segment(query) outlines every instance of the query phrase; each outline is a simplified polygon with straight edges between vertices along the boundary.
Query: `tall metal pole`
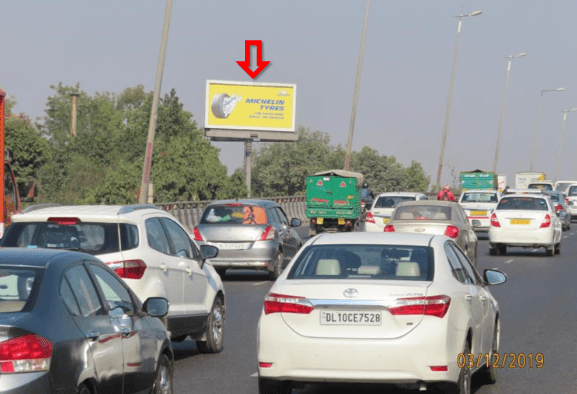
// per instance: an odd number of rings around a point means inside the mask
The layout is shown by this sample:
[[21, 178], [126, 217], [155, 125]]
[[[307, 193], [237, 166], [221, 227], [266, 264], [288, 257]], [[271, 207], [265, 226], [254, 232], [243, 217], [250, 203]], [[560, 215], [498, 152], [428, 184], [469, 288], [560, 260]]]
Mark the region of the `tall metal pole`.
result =
[[252, 140], [248, 139], [249, 140], [245, 140], [245, 158], [246, 184], [248, 193], [247, 197], [250, 198], [251, 196], [251, 176], [252, 164]]
[[160, 52], [156, 76], [156, 80], [149, 126], [147, 142], [139, 198], [139, 202], [142, 204], [146, 203], [148, 195], [148, 187], [150, 170], [153, 148], [154, 141], [159, 99], [161, 87], [168, 37], [172, 5], [173, 0], [167, 0]]
[[541, 90], [538, 108], [534, 134], [532, 151], [530, 165], [530, 171], [533, 171], [535, 160], [536, 162], [538, 148], [537, 148], [539, 137], [540, 125], [542, 109], [542, 104], [543, 94], [547, 92], [559, 91], [563, 91], [565, 88], [556, 88], [558, 89], [546, 90]]
[[71, 137], [75, 137], [76, 136], [77, 126], [77, 114], [78, 100], [79, 94], [77, 93], [72, 93], [71, 96], [71, 124], [70, 133]]
[[370, 2], [372, 0], [367, 0], [365, 17], [363, 29], [361, 39], [360, 51], [357, 70], [356, 77], [355, 86], [352, 109], [351, 113], [349, 131], [345, 164], [345, 170], [349, 171], [350, 154], [351, 156], [352, 144], [358, 99], [358, 95], [360, 86], [360, 81], [366, 35], [366, 31], [368, 19]]
[[566, 123], [567, 119], [567, 114], [570, 112], [576, 111], [577, 109], [577, 108], [571, 108], [573, 109], [565, 110], [563, 111], [564, 115], [563, 116], [563, 120], [562, 127], [560, 131], [559, 139], [559, 143], [557, 151], [556, 159], [555, 174], [554, 181], [556, 182], [558, 180], [558, 176], [561, 158], [563, 150]]
[[5, 176], [4, 172], [5, 138], [5, 99], [6, 93], [0, 86], [0, 164], [0, 183], [1, 181], [0, 190], [0, 239], [4, 234], [5, 220], [4, 193], [4, 180]]
[[481, 11], [475, 11], [469, 14], [460, 14], [456, 17], [459, 19], [453, 58], [449, 90], [447, 101], [447, 105], [443, 129], [443, 135], [441, 141], [440, 153], [437, 177], [436, 185], [438, 190], [440, 190], [441, 178], [444, 159], [444, 155], [446, 142], [449, 126], [450, 114], [452, 101], [454, 82], [456, 72], [456, 68], [460, 43], [460, 36], [462, 25], [462, 18], [464, 17], [481, 15]]

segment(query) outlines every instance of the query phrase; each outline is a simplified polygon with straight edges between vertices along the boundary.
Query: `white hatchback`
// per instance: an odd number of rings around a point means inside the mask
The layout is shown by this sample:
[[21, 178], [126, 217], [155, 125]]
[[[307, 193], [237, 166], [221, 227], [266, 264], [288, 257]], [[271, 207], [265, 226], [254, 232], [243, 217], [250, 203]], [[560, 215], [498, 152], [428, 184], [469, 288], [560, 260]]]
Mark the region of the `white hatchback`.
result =
[[370, 209], [366, 212], [364, 224], [364, 232], [383, 232], [385, 227], [388, 223], [390, 221], [391, 215], [395, 207], [402, 202], [428, 200], [425, 194], [414, 192], [387, 192], [378, 195]]
[[548, 256], [560, 253], [562, 233], [562, 223], [549, 197], [542, 194], [511, 194], [503, 197], [495, 209], [491, 217], [491, 226], [489, 231], [490, 255], [506, 254], [507, 247], [545, 248]]
[[152, 297], [163, 297], [168, 299], [170, 304], [169, 313], [165, 322], [174, 342], [182, 341], [188, 336], [197, 341], [200, 351], [208, 353], [221, 352], [223, 345], [225, 310], [225, 299], [224, 288], [219, 275], [206, 259], [216, 257], [218, 249], [212, 246], [202, 246], [199, 250], [182, 225], [171, 215], [152, 205], [106, 206], [39, 206], [30, 206], [24, 213], [12, 216], [12, 222], [1, 242], [1, 246], [35, 248], [70, 249], [95, 255], [113, 269], [142, 300]]
[[471, 224], [473, 220], [479, 220], [482, 225], [473, 227], [475, 231], [488, 231], [490, 227], [490, 217], [501, 196], [497, 190], [481, 190], [468, 190], [462, 193], [458, 201], [465, 211]]
[[480, 370], [486, 382], [494, 383], [496, 378], [491, 362], [487, 361], [464, 367], [468, 354], [485, 354], [490, 361], [499, 348], [500, 328], [499, 306], [489, 291], [489, 285], [506, 282], [506, 276], [497, 270], [486, 270], [483, 279], [456, 243], [446, 236], [421, 234], [385, 234], [350, 233], [346, 234], [323, 234], [309, 240], [275, 283], [266, 297], [257, 332], [257, 346], [259, 394], [289, 393], [295, 384], [322, 382], [385, 383], [424, 390], [431, 386], [443, 385], [446, 393], [470, 393], [472, 372]]

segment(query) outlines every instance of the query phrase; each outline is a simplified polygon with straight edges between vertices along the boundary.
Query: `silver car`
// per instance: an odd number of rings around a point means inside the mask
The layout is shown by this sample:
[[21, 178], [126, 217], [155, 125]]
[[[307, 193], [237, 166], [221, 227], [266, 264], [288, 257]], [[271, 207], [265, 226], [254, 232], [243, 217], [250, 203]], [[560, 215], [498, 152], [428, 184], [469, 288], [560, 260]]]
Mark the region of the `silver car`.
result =
[[456, 244], [462, 249], [474, 265], [477, 265], [477, 237], [472, 226], [481, 226], [480, 220], [473, 219], [470, 224], [466, 214], [462, 207], [457, 203], [446, 201], [432, 201], [414, 201], [401, 203], [396, 207], [391, 216], [391, 219], [384, 229], [384, 232], [419, 233], [426, 234], [443, 234], [453, 239]]
[[567, 201], [565, 196], [562, 192], [558, 191], [548, 191], [543, 193], [550, 197], [556, 212], [562, 224], [562, 230], [570, 230], [572, 218], [571, 208], [567, 205]]
[[219, 247], [219, 257], [209, 260], [220, 275], [224, 276], [227, 269], [246, 269], [267, 270], [270, 274], [272, 280], [278, 278], [286, 265], [301, 247], [302, 241], [294, 228], [301, 225], [301, 220], [297, 218], [289, 219], [279, 204], [271, 201], [251, 199], [241, 200], [216, 201], [208, 205], [205, 209], [199, 223], [193, 230], [194, 240], [200, 245], [204, 244]]

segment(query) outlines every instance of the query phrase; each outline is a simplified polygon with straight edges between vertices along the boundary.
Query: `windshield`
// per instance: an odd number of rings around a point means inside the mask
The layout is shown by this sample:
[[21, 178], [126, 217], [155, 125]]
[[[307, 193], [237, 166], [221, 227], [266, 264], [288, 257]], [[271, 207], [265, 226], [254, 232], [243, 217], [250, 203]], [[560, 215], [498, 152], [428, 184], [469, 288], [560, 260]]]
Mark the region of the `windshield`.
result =
[[431, 205], [409, 205], [407, 206], [398, 207], [395, 214], [394, 219], [401, 220], [451, 220], [451, 207], [447, 206]]
[[471, 193], [467, 192], [463, 194], [461, 201], [462, 202], [494, 202], [494, 203], [498, 202], [498, 196], [494, 193]]
[[52, 249], [67, 249], [76, 250], [95, 255], [119, 252], [119, 225], [121, 238], [122, 250], [129, 250], [137, 247], [139, 242], [137, 226], [128, 224], [104, 223], [78, 223], [71, 225], [52, 222], [17, 222], [10, 225], [5, 236], [2, 240], [1, 245], [7, 247], [47, 248]]
[[380, 196], [377, 200], [372, 208], [393, 208], [397, 205], [402, 202], [409, 201], [415, 201], [417, 197], [411, 196]]
[[532, 183], [527, 187], [530, 189], [535, 189], [551, 191], [553, 190], [553, 187], [549, 184], [544, 184]]
[[555, 202], [559, 202], [559, 194], [546, 194], [550, 197], [551, 201]]
[[571, 186], [568, 191], [567, 195], [570, 196], [577, 196], [577, 186]]
[[200, 221], [201, 224], [248, 224], [267, 224], [267, 216], [264, 208], [258, 206], [232, 203], [234, 204], [231, 204], [212, 205], [206, 208]]
[[432, 281], [433, 277], [433, 250], [429, 247], [398, 245], [314, 245], [306, 248], [295, 263], [287, 279], [359, 279]]
[[570, 185], [574, 184], [576, 182], [560, 182], [556, 184], [555, 190], [560, 192], [565, 193]]
[[[40, 284], [41, 279], [40, 270], [36, 269], [5, 266], [0, 266], [0, 314], [5, 313], [26, 311], [32, 308], [34, 300], [30, 295], [35, 293]], [[21, 262], [16, 263], [21, 264]]]
[[540, 198], [518, 197], [503, 197], [496, 208], [499, 210], [530, 210], [547, 211], [548, 209], [545, 199]]

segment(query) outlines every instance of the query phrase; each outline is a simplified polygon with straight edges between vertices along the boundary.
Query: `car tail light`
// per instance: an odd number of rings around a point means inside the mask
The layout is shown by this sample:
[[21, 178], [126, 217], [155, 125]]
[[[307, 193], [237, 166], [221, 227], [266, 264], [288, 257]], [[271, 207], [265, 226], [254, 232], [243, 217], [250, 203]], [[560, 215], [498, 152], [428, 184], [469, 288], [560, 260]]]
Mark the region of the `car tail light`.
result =
[[261, 234], [258, 240], [260, 241], [273, 240], [275, 237], [275, 233], [272, 226], [269, 225], [269, 226], [265, 228], [265, 229]]
[[203, 241], [203, 239], [198, 229], [198, 227], [194, 227], [193, 232], [195, 242], [196, 241]]
[[0, 373], [16, 373], [45, 371], [49, 370], [52, 353], [52, 343], [46, 339], [40, 336], [31, 334], [14, 338], [0, 343]]
[[566, 205], [569, 205], [569, 199], [567, 198], [565, 199]]
[[439, 296], [417, 297], [400, 298], [396, 300], [396, 305], [388, 309], [392, 315], [423, 315], [421, 314], [443, 318], [448, 310], [451, 300], [449, 296], [443, 295], [437, 295]]
[[311, 223], [314, 225], [318, 224], [317, 223], [317, 219], [316, 218], [312, 218], [314, 219], [311, 219]]
[[148, 266], [143, 262], [145, 261], [134, 259], [136, 260], [127, 260], [115, 262], [107, 263], [110, 268], [116, 272], [116, 274], [122, 278], [131, 279], [141, 279], [143, 276]]
[[457, 227], [450, 225], [446, 228], [444, 235], [454, 239], [458, 237], [459, 233], [459, 229]]
[[556, 212], [558, 212], [562, 210], [563, 208], [561, 204], [557, 204], [555, 207]]
[[238, 203], [227, 203], [229, 204], [225, 204], [225, 206], [234, 207], [239, 207], [243, 205], [244, 204]]
[[311, 313], [314, 307], [305, 297], [292, 296], [273, 293], [269, 293], [265, 298], [264, 303], [264, 311], [266, 315], [273, 313], [277, 313], [281, 312], [284, 313], [307, 314]]
[[259, 367], [262, 368], [271, 368], [273, 364], [274, 363], [266, 362], [259, 362]]
[[373, 214], [371, 212], [367, 212], [366, 214], [365, 221], [369, 223], [375, 223], [375, 220]]
[[444, 372], [448, 371], [448, 366], [432, 366], [430, 367], [431, 371], [436, 372]]
[[551, 218], [549, 214], [546, 214], [542, 223], [540, 227], [541, 228], [546, 228], [550, 227], [551, 223]]
[[395, 230], [394, 225], [390, 224], [388, 225], [386, 225], [384, 229], [384, 232], [395, 232]]
[[493, 213], [491, 217], [491, 226], [496, 227], [501, 227], [497, 217], [495, 213]]
[[79, 222], [79, 218], [69, 217], [51, 217], [47, 219], [50, 222], [56, 222], [56, 224], [61, 225], [75, 225]]

